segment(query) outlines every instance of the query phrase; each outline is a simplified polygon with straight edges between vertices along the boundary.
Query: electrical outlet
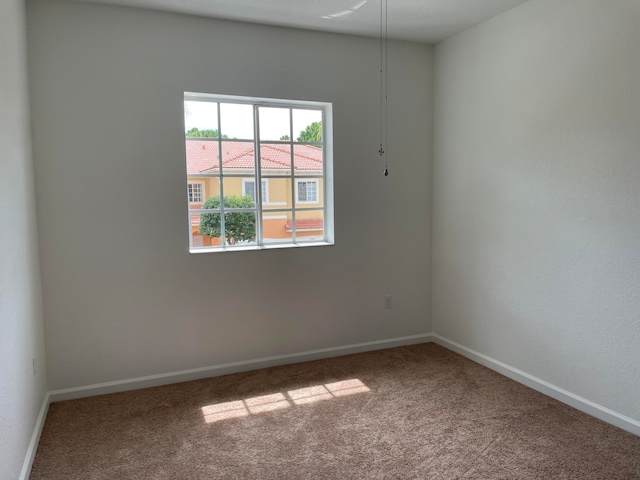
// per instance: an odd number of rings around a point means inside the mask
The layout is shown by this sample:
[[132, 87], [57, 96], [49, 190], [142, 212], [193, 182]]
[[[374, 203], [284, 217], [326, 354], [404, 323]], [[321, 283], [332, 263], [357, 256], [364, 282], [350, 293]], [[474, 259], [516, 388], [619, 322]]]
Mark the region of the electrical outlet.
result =
[[391, 309], [392, 307], [392, 295], [385, 295], [384, 298], [384, 309]]

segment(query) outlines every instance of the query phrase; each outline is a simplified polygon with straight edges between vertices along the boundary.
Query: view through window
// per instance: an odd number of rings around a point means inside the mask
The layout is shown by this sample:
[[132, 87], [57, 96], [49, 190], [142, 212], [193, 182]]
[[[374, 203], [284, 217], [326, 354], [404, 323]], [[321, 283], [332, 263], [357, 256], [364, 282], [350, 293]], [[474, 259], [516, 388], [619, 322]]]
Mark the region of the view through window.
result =
[[297, 246], [333, 243], [332, 159], [331, 144], [331, 104], [326, 103], [185, 93], [184, 100], [185, 135], [190, 252], [218, 251], [244, 247]]

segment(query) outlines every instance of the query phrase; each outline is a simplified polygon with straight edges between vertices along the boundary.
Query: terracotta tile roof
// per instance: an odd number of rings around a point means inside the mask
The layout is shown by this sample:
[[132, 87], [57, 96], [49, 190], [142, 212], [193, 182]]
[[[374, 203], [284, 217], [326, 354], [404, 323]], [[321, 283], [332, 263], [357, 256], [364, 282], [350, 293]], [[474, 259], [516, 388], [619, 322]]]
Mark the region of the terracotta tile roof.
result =
[[[187, 174], [208, 173], [218, 168], [218, 142], [193, 139], [186, 139]], [[252, 142], [224, 141], [222, 145], [223, 169], [254, 169], [254, 146]], [[291, 144], [262, 144], [260, 150], [261, 164], [263, 169], [289, 169], [291, 158]], [[322, 149], [311, 145], [294, 145], [294, 167], [296, 171], [322, 171]]]
[[[323, 219], [319, 218], [315, 219], [296, 219], [296, 230], [323, 230]], [[292, 220], [287, 220], [285, 227], [286, 231], [292, 231]]]

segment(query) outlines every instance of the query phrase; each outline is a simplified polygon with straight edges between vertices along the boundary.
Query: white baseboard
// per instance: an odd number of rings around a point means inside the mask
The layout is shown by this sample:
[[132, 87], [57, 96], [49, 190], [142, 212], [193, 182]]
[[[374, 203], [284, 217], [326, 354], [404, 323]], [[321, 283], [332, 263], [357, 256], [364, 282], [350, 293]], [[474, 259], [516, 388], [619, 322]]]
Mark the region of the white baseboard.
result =
[[43, 430], [50, 403], [50, 397], [48, 391], [45, 395], [34, 429], [27, 451], [23, 465], [23, 467], [18, 480], [28, 480], [30, 475], [40, 439]]
[[592, 416], [634, 434], [640, 436], [640, 422], [629, 417], [625, 416], [538, 378], [464, 346], [435, 334], [431, 335], [434, 342], [448, 349], [453, 351], [520, 383]]
[[51, 403], [60, 401], [158, 386], [201, 379], [283, 365], [315, 360], [395, 347], [429, 342], [433, 341], [432, 334], [420, 334], [411, 336], [361, 343], [282, 355], [235, 362], [212, 366], [135, 378], [65, 389], [50, 391], [48, 395]]

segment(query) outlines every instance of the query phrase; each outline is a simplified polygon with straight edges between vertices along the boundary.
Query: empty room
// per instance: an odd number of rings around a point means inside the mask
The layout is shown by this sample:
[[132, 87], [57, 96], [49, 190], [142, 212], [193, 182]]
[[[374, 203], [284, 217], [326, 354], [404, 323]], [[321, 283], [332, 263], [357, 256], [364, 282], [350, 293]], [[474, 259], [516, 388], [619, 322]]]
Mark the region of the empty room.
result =
[[517, 478], [640, 479], [640, 0], [242, 0], [4, 0], [0, 10], [0, 479], [512, 479]]

